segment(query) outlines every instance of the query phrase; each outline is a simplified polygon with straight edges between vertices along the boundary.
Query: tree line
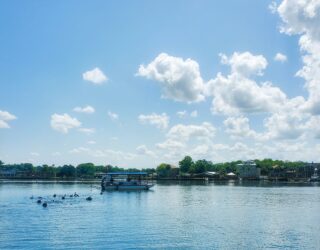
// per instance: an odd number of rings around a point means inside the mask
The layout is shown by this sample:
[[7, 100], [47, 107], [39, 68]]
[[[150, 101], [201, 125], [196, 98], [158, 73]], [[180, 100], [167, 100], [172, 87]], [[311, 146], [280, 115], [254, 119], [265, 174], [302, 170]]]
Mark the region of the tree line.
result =
[[[178, 175], [188, 174], [191, 175], [203, 173], [207, 171], [215, 172], [221, 176], [223, 176], [231, 172], [237, 174], [237, 164], [244, 162], [242, 160], [220, 163], [213, 163], [204, 159], [199, 160], [195, 161], [189, 156], [185, 156], [179, 163], [178, 167], [173, 166], [169, 164], [165, 163], [160, 164], [156, 169], [156, 173], [161, 177], [168, 178], [176, 177]], [[296, 170], [305, 166], [307, 163], [302, 161], [292, 162], [279, 160], [265, 159], [261, 160], [257, 159], [255, 161], [257, 168], [261, 168], [261, 175], [268, 175], [272, 170], [276, 168], [284, 171], [291, 170]]]
[[[217, 172], [220, 175], [224, 175], [231, 172], [237, 173], [237, 165], [243, 161], [234, 161], [222, 163], [213, 163], [204, 159], [195, 161], [189, 156], [185, 156], [179, 163], [177, 167], [167, 163], [162, 163], [155, 168], [138, 169], [134, 168], [125, 169], [117, 166], [107, 165], [95, 165], [92, 163], [82, 163], [76, 166], [70, 165], [54, 166], [56, 165], [47, 165], [35, 166], [30, 163], [10, 164], [6, 164], [0, 160], [0, 173], [1, 175], [13, 173], [15, 177], [40, 178], [92, 178], [97, 177], [101, 174], [109, 172], [138, 171], [143, 171], [152, 174], [156, 173], [158, 177], [169, 178], [173, 178], [185, 174], [193, 175], [209, 171]], [[305, 166], [306, 162], [299, 161], [297, 162], [292, 162], [268, 159], [259, 160], [254, 160], [258, 168], [261, 168], [261, 175], [268, 175], [271, 170], [276, 166], [280, 169], [285, 170], [294, 170]]]
[[0, 161], [0, 174], [5, 175], [9, 175], [12, 173], [15, 177], [36, 178], [92, 178], [97, 177], [101, 174], [109, 172], [138, 171], [145, 171], [149, 173], [155, 172], [155, 169], [142, 169], [144, 170], [134, 168], [126, 169], [117, 166], [107, 165], [95, 165], [92, 163], [82, 163], [76, 166], [70, 165], [72, 164], [59, 166], [51, 165], [52, 166], [47, 165], [35, 166], [31, 163], [9, 164], [4, 164], [4, 162]]

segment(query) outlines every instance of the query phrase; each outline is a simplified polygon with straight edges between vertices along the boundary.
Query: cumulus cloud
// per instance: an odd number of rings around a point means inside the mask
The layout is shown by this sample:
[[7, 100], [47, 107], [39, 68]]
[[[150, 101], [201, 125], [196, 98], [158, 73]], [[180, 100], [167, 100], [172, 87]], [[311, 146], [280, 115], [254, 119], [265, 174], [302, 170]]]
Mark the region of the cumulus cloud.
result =
[[287, 56], [281, 53], [277, 53], [274, 58], [275, 61], [278, 61], [282, 63], [287, 61]]
[[185, 118], [187, 115], [187, 111], [185, 110], [183, 111], [179, 111], [177, 112], [177, 116], [180, 118]]
[[91, 140], [87, 142], [87, 143], [92, 145], [97, 143], [95, 142], [97, 141]]
[[224, 64], [230, 65], [231, 69], [231, 73], [235, 73], [240, 75], [250, 77], [248, 76], [255, 75], [263, 75], [263, 71], [267, 66], [268, 64], [266, 59], [261, 55], [254, 55], [249, 52], [245, 52], [241, 53], [237, 52], [234, 52], [232, 56], [229, 57], [224, 54], [220, 54], [221, 59], [221, 63]]
[[234, 115], [242, 113], [260, 113], [271, 112], [278, 109], [281, 106], [287, 101], [286, 95], [279, 88], [274, 86], [269, 82], [265, 82], [261, 84], [256, 83], [254, 80], [244, 77], [236, 73], [231, 74], [226, 77], [219, 73], [215, 79], [211, 80], [208, 84], [208, 95], [213, 95], [212, 108], [213, 113], [219, 113], [229, 115]]
[[200, 125], [190, 125], [178, 124], [172, 127], [168, 132], [166, 136], [168, 138], [172, 140], [183, 141], [188, 141], [191, 139], [199, 139], [197, 140], [213, 138], [215, 135], [216, 128], [211, 124], [207, 122], [204, 122]]
[[297, 72], [297, 76], [304, 78], [306, 82], [305, 86], [309, 93], [309, 96], [305, 106], [307, 111], [314, 115], [320, 115], [320, 35], [320, 0], [306, 1], [292, 1], [284, 0], [277, 8], [277, 12], [281, 18], [282, 22], [280, 31], [289, 35], [300, 35], [299, 43], [301, 51], [304, 53], [302, 59], [304, 64], [302, 69]]
[[0, 129], [3, 128], [10, 128], [8, 121], [9, 122], [13, 120], [17, 119], [17, 117], [7, 111], [4, 111], [0, 110]]
[[156, 126], [159, 129], [165, 129], [168, 127], [169, 123], [169, 116], [165, 113], [159, 114], [153, 113], [149, 115], [140, 114], [138, 117], [140, 123], [144, 124], [148, 124]]
[[118, 120], [119, 119], [119, 115], [110, 111], [108, 111], [108, 115], [111, 120], [114, 121]]
[[203, 94], [204, 83], [202, 78], [201, 78], [199, 66], [197, 62], [189, 58], [185, 60], [183, 58], [171, 56], [165, 53], [161, 53], [151, 62], [147, 65], [140, 65], [137, 75], [159, 82], [162, 89], [162, 97], [178, 101], [190, 103], [202, 101], [206, 98]]
[[190, 115], [186, 110], [182, 111], [179, 111], [176, 113], [179, 118], [185, 118], [189, 116], [193, 118], [195, 118], [199, 115], [198, 114], [197, 110], [195, 110], [191, 112], [190, 111]]
[[137, 147], [136, 150], [138, 154], [145, 155], [156, 158], [156, 154], [152, 151], [148, 149], [145, 145], [141, 145]]
[[161, 143], [157, 143], [156, 146], [159, 149], [166, 149], [170, 151], [178, 150], [184, 148], [186, 146], [185, 143], [172, 139], [171, 140], [170, 138], [165, 141]]
[[240, 117], [229, 117], [223, 122], [226, 129], [226, 132], [231, 135], [231, 136], [236, 138], [249, 137], [256, 137], [257, 135], [257, 133], [253, 130], [250, 127], [248, 118], [243, 116], [238, 116]]
[[66, 113], [62, 114], [56, 114], [56, 113], [51, 116], [51, 127], [55, 130], [59, 132], [67, 134], [70, 129], [76, 128], [81, 126], [81, 122], [67, 114]]
[[89, 81], [96, 85], [100, 85], [107, 81], [108, 79], [106, 75], [98, 68], [97, 67], [93, 69], [85, 72], [84, 74], [83, 72], [83, 79], [87, 81]]
[[[214, 138], [216, 129], [213, 125], [207, 122], [203, 122], [202, 124], [198, 125], [191, 125], [177, 124], [170, 128], [166, 135], [166, 141], [162, 142], [156, 144], [156, 148], [162, 152], [162, 156], [168, 160], [172, 162], [180, 159], [186, 155], [203, 155], [205, 149], [205, 145], [209, 146], [213, 143], [210, 141]], [[206, 147], [208, 151], [210, 149]]]
[[95, 112], [95, 109], [91, 106], [88, 106], [84, 107], [76, 107], [72, 110], [79, 113], [82, 113], [91, 114]]

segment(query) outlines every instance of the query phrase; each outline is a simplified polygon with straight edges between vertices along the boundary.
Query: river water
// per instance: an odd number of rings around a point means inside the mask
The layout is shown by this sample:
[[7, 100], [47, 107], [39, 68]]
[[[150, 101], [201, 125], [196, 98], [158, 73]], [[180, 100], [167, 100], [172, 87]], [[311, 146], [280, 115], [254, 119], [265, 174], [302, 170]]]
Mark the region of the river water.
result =
[[[320, 249], [320, 184], [292, 184], [272, 185], [259, 182], [243, 183], [233, 182], [213, 183], [199, 182], [187, 183], [167, 182], [159, 183], [150, 191], [138, 191], [124, 192], [114, 191], [101, 194], [98, 185], [82, 184], [42, 183], [0, 183], [0, 249], [187, 249]], [[36, 203], [36, 199], [30, 199], [31, 196], [41, 196], [48, 201], [48, 207], [44, 208]], [[92, 202], [84, 200], [89, 195], [93, 198]], [[75, 192], [81, 197], [68, 197]], [[62, 200], [60, 195], [67, 194], [66, 200]], [[53, 202], [53, 193], [58, 195]]]

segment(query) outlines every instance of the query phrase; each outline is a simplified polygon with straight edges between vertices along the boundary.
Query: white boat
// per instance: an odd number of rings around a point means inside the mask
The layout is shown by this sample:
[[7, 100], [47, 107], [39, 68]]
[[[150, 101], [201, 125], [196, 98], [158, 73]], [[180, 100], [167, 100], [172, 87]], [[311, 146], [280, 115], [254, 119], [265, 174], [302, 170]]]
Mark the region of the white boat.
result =
[[146, 178], [148, 174], [145, 172], [110, 172], [112, 173], [108, 173], [102, 178], [101, 182], [101, 186], [102, 190], [148, 190], [154, 186], [154, 184], [149, 182]]

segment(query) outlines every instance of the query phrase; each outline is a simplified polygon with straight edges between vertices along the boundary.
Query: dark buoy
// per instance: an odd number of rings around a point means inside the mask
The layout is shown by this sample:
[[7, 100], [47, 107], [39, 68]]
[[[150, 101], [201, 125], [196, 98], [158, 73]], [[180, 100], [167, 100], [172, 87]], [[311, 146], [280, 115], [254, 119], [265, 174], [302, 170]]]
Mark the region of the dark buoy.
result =
[[91, 201], [92, 199], [92, 197], [90, 196], [86, 198], [87, 201]]
[[41, 204], [41, 200], [39, 198], [37, 201], [38, 204]]
[[33, 195], [32, 197], [31, 195], [30, 199], [34, 199]]
[[56, 194], [54, 194], [53, 197], [56, 197]]
[[65, 196], [62, 196], [63, 201], [65, 198]]
[[47, 207], [47, 202], [45, 202], [41, 205], [44, 207]]

